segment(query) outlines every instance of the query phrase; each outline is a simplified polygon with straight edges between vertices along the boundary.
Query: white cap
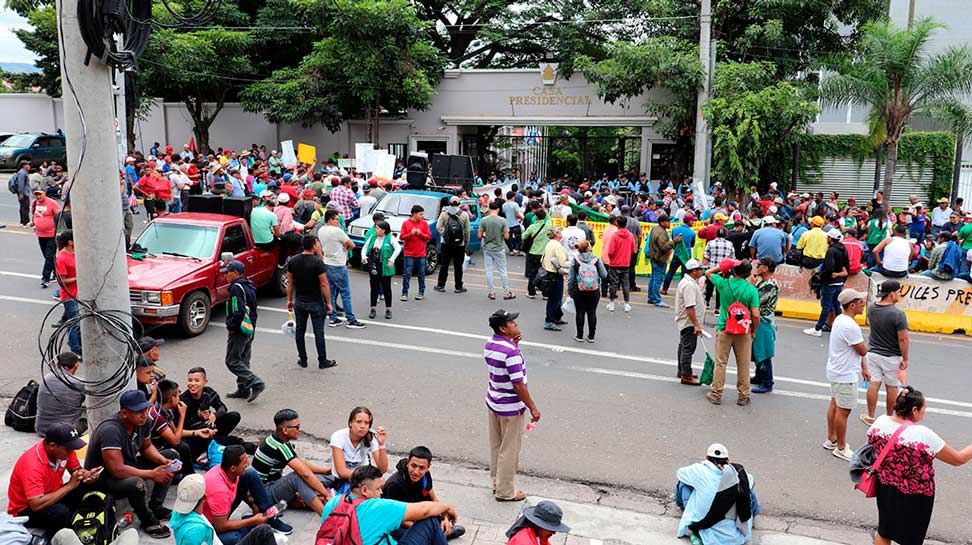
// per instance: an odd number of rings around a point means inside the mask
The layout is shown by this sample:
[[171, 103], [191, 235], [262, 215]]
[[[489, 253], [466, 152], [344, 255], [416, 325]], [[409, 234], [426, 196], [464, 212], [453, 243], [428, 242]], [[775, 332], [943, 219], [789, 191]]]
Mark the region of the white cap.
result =
[[775, 188], [779, 187], [778, 186], [777, 182], [773, 182], [769, 184], [770, 187], [775, 189]]
[[843, 236], [839, 229], [833, 228], [828, 231], [827, 232], [827, 236], [833, 239], [840, 240], [844, 237]]
[[126, 163], [131, 162], [135, 162], [135, 158], [132, 156], [128, 156], [125, 160]]
[[281, 192], [278, 196], [277, 194], [277, 199], [276, 199], [278, 203], [285, 204], [289, 202], [290, 198], [289, 194]]
[[684, 269], [687, 271], [690, 271], [703, 268], [703, 266], [701, 262], [693, 258], [688, 260], [684, 265]]
[[763, 218], [763, 225], [767, 225], [776, 224], [778, 223], [777, 219], [773, 216], [769, 215]]
[[176, 499], [172, 510], [181, 514], [187, 514], [192, 513], [198, 503], [205, 495], [206, 488], [203, 476], [199, 474], [193, 474], [185, 477], [178, 486]]
[[274, 193], [268, 189], [264, 189], [259, 195], [260, 199], [265, 199], [274, 197]]
[[723, 444], [717, 443], [712, 443], [708, 448], [706, 454], [707, 457], [718, 458], [728, 458], [729, 455], [728, 450]]

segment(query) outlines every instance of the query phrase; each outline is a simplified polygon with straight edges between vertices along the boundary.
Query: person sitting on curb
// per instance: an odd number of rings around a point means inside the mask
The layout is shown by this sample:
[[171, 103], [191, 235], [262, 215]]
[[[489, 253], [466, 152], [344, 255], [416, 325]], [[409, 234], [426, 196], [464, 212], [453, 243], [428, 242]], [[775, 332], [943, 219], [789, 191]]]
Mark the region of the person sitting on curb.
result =
[[676, 473], [677, 483], [675, 491], [675, 504], [683, 510], [676, 537], [690, 536], [693, 545], [742, 545], [752, 538], [753, 518], [759, 514], [759, 504], [753, 490], [754, 483], [741, 464], [730, 464], [728, 450], [723, 444], [715, 443], [708, 447], [704, 461], [677, 469]]
[[[321, 498], [328, 499], [332, 496], [328, 490], [335, 480], [330, 476], [332, 470], [325, 466], [318, 466], [299, 457], [292, 443], [299, 438], [301, 425], [298, 413], [291, 409], [282, 409], [274, 415], [275, 431], [263, 441], [254, 455], [253, 469], [259, 476], [274, 502], [284, 501], [288, 503], [298, 496], [304, 504], [320, 514], [324, 505]], [[285, 467], [290, 467], [293, 471], [285, 476], [282, 474]]]
[[329, 441], [332, 453], [333, 473], [337, 479], [332, 482], [332, 487], [342, 493], [347, 491], [347, 487], [354, 469], [361, 465], [372, 464], [378, 467], [383, 475], [388, 469], [388, 463], [386, 445], [387, 433], [383, 426], [379, 426], [372, 431], [374, 417], [370, 409], [358, 406], [352, 409], [349, 416], [347, 427], [339, 429], [332, 434]]
[[335, 495], [324, 507], [322, 518], [322, 526], [326, 525], [329, 516], [341, 502], [351, 502], [355, 510], [360, 531], [361, 545], [377, 545], [387, 543], [392, 533], [407, 523], [412, 524], [397, 541], [398, 545], [446, 545], [447, 541], [441, 525], [442, 518], [447, 518], [453, 524], [457, 517], [454, 507], [438, 501], [426, 501], [415, 503], [407, 503], [381, 498], [384, 481], [380, 468], [369, 465], [357, 467], [352, 473], [350, 481], [351, 492], [347, 495]]
[[562, 522], [563, 514], [562, 510], [555, 502], [545, 500], [540, 502], [535, 506], [525, 508], [522, 515], [505, 534], [508, 539], [507, 545], [549, 545], [552, 537], [557, 533], [569, 533], [571, 529]]
[[180, 401], [186, 404], [186, 414], [185, 429], [191, 432], [187, 440], [192, 450], [192, 454], [194, 458], [208, 451], [209, 444], [213, 438], [221, 439], [228, 436], [234, 430], [241, 420], [240, 413], [233, 411], [229, 411], [217, 392], [209, 386], [206, 370], [202, 367], [193, 367], [188, 370], [186, 384], [187, 390], [180, 395]]
[[194, 473], [193, 464], [196, 460], [192, 457], [191, 446], [183, 439], [197, 433], [193, 430], [185, 430], [186, 406], [179, 398], [180, 393], [178, 384], [170, 380], [164, 379], [157, 384], [158, 402], [150, 410], [149, 414], [151, 421], [152, 441], [157, 449], [170, 448], [176, 451], [183, 466], [179, 474], [185, 477]]
[[[229, 445], [224, 451], [220, 465], [211, 468], [204, 476], [206, 496], [202, 513], [215, 529], [222, 545], [237, 545], [257, 526], [267, 524], [277, 532], [287, 535], [293, 533], [293, 528], [281, 520], [271, 499], [259, 476], [254, 470], [249, 468], [250, 462], [242, 445]], [[251, 498], [252, 516], [236, 520], [230, 520], [231, 516], [246, 498]]]
[[[432, 453], [427, 447], [419, 446], [412, 449], [406, 458], [401, 458], [396, 467], [396, 472], [384, 483], [382, 496], [387, 499], [410, 503], [415, 503], [425, 501], [439, 501], [433, 487], [433, 482], [430, 470], [432, 462]], [[453, 526], [451, 521], [447, 518], [442, 520], [442, 529], [449, 541], [465, 534], [465, 527], [458, 525]], [[393, 538], [399, 539], [412, 523], [406, 523], [402, 528], [392, 533]]]
[[58, 355], [54, 364], [61, 369], [57, 376], [52, 372], [45, 374], [37, 393], [37, 414], [35, 424], [36, 433], [42, 437], [46, 434], [47, 429], [56, 423], [60, 422], [69, 424], [83, 434], [87, 429], [87, 422], [84, 416], [84, 400], [83, 385], [76, 376], [80, 370], [82, 362], [80, 356], [73, 352], [67, 351]]
[[[212, 544], [217, 542], [217, 534], [215, 528], [203, 515], [206, 497], [206, 487], [205, 480], [202, 475], [194, 474], [185, 478], [179, 485], [171, 519], [171, 523], [175, 536], [176, 545], [191, 545]], [[245, 537], [239, 541], [237, 545], [276, 545], [275, 532], [269, 525], [262, 524], [252, 529]]]

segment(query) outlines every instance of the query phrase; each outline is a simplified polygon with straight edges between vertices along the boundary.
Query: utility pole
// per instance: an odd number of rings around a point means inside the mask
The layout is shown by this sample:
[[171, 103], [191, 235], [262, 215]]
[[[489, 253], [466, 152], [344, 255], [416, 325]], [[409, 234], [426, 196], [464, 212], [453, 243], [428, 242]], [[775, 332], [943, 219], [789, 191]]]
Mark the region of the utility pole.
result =
[[707, 167], [708, 163], [709, 135], [707, 124], [702, 113], [702, 106], [709, 99], [711, 77], [714, 67], [710, 54], [711, 28], [711, 0], [702, 0], [700, 20], [700, 48], [699, 59], [704, 68], [704, 72], [702, 80], [702, 85], [698, 93], [693, 170], [693, 179], [709, 183]]
[[[114, 100], [112, 92], [111, 68], [92, 58], [87, 66], [83, 63], [87, 47], [82, 38], [77, 13], [78, 3], [70, 0], [57, 0], [65, 128], [68, 162], [74, 181], [70, 190], [76, 258], [78, 299], [100, 312], [113, 311], [130, 312], [129, 292], [122, 220], [118, 154], [114, 134]], [[86, 381], [103, 381], [113, 375], [122, 363], [118, 355], [127, 353], [131, 348], [114, 337], [94, 318], [81, 321], [83, 353], [82, 372]], [[89, 429], [94, 429], [118, 410], [117, 398], [96, 398], [87, 400]], [[84, 161], [78, 162], [83, 149]]]
[[908, 29], [912, 28], [915, 16], [916, 0], [909, 0], [909, 7], [907, 27]]

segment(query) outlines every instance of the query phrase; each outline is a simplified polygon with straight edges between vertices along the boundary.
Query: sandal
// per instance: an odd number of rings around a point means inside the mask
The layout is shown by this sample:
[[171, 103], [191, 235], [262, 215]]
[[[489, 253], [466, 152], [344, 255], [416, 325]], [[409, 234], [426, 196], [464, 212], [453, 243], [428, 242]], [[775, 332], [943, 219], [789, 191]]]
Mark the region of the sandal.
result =
[[504, 296], [504, 300], [511, 300], [516, 298], [515, 293], [514, 295], [511, 291]]
[[873, 424], [876, 418], [871, 418], [863, 414], [861, 414], [858, 418], [862, 421], [861, 422], [868, 426], [874, 425]]

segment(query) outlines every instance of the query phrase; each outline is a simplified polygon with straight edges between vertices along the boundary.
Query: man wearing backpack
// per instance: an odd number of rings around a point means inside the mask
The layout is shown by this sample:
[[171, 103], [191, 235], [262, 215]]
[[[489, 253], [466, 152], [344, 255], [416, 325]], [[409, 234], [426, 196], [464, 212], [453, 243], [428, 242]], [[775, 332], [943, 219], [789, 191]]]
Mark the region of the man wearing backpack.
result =
[[466, 212], [460, 209], [461, 201], [457, 196], [452, 196], [438, 218], [436, 228], [441, 237], [442, 249], [442, 258], [437, 285], [433, 288], [439, 292], [444, 292], [450, 264], [454, 267], [455, 281], [455, 293], [463, 293], [467, 291], [463, 286], [462, 275], [462, 266], [470, 235], [470, 220]]
[[397, 540], [398, 545], [447, 545], [447, 540], [441, 526], [441, 521], [444, 517], [454, 524], [457, 517], [455, 509], [446, 503], [434, 501], [426, 501], [415, 503], [407, 503], [381, 498], [384, 481], [381, 470], [374, 466], [358, 466], [353, 472], [350, 481], [351, 495], [337, 495], [325, 505], [322, 517], [322, 525], [317, 535], [316, 545], [377, 545], [391, 542], [389, 535], [406, 523], [412, 524]]
[[749, 371], [752, 349], [752, 342], [759, 325], [759, 296], [755, 287], [747, 281], [753, 269], [750, 262], [745, 260], [734, 265], [731, 278], [724, 278], [716, 273], [720, 272], [719, 265], [706, 270], [706, 278], [713, 283], [719, 295], [720, 311], [717, 327], [715, 354], [715, 365], [711, 387], [706, 397], [713, 404], [720, 405], [725, 382], [727, 366], [730, 352], [734, 353], [737, 367], [737, 406], [749, 405], [751, 389], [749, 381]]
[[29, 161], [21, 161], [18, 170], [13, 176], [9, 183], [9, 188], [18, 198], [20, 222], [22, 226], [27, 226], [30, 221], [30, 216], [29, 212], [30, 200], [29, 175], [30, 165]]

